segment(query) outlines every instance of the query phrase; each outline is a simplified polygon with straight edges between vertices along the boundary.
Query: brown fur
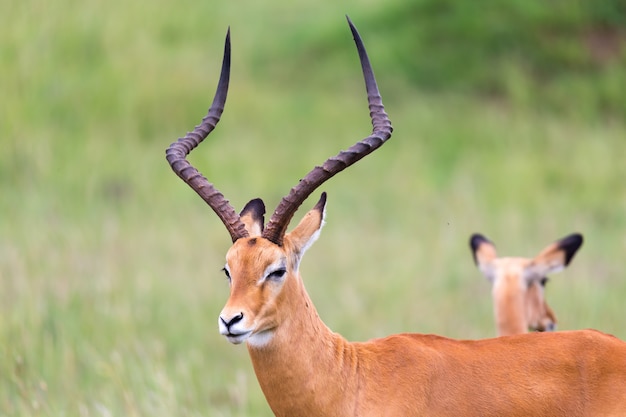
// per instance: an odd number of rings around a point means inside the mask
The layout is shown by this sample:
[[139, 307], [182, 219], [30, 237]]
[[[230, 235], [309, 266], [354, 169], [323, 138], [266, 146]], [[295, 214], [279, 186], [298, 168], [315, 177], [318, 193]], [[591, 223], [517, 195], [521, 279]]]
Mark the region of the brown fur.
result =
[[[544, 286], [547, 274], [565, 268], [582, 243], [582, 235], [571, 235], [549, 245], [533, 258], [509, 257], [497, 257], [497, 253], [494, 245], [481, 235], [473, 235], [470, 242], [476, 264], [486, 277], [492, 284], [492, 295], [494, 306], [494, 313], [498, 336], [526, 333], [530, 330], [537, 331], [553, 330], [556, 326], [557, 320], [553, 311], [546, 301], [544, 293]], [[573, 237], [579, 239], [572, 244]]]
[[[362, 343], [351, 343], [332, 331], [323, 323], [306, 291], [297, 267], [305, 247], [316, 237], [323, 222], [323, 210], [317, 207], [308, 213], [292, 233], [286, 235], [282, 247], [262, 238], [251, 248], [246, 237], [236, 241], [226, 255], [231, 277], [231, 295], [220, 317], [227, 319], [242, 313], [241, 329], [252, 329], [253, 336], [247, 339], [249, 353], [260, 385], [273, 412], [278, 416], [402, 416], [550, 416], [626, 416], [626, 343], [611, 336], [592, 330], [518, 335], [477, 341], [460, 341], [432, 335], [414, 334], [399, 334]], [[288, 271], [281, 281], [263, 277], [264, 273], [283, 266]], [[273, 334], [260, 345], [254, 334]]]

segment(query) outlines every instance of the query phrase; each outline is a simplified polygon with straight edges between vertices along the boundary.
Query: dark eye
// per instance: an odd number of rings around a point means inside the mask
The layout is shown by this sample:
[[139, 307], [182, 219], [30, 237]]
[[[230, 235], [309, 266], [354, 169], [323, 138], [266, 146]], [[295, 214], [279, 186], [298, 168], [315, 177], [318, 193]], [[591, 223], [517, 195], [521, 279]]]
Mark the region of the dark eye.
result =
[[286, 269], [282, 268], [275, 271], [274, 271], [268, 275], [267, 279], [272, 280], [276, 280], [276, 281], [280, 280], [284, 277], [286, 273]]
[[222, 270], [226, 276], [227, 280], [230, 282], [231, 279], [229, 271], [225, 268], [222, 268]]
[[542, 279], [541, 277], [540, 283], [542, 287], [546, 287], [545, 286], [549, 279], [547, 277], [543, 277]]

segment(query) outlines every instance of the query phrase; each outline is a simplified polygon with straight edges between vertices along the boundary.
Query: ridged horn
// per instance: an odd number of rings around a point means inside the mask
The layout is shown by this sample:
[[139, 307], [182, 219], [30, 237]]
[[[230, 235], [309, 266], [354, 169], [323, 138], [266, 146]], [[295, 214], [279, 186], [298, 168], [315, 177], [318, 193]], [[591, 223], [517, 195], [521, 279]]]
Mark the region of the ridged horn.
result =
[[220, 77], [214, 98], [207, 115], [202, 119], [201, 123], [184, 137], [171, 144], [166, 151], [166, 158], [174, 172], [196, 192], [214, 211], [222, 221], [230, 233], [233, 242], [240, 238], [249, 236], [244, 225], [237, 213], [222, 193], [217, 190], [203, 175], [186, 160], [186, 156], [204, 140], [213, 130], [219, 121], [224, 108], [229, 85], [231, 53], [230, 46], [230, 27], [226, 35], [223, 59]]
[[358, 142], [347, 150], [341, 152], [337, 155], [326, 160], [322, 166], [317, 166], [304, 177], [297, 185], [292, 188], [287, 196], [283, 197], [270, 219], [264, 231], [262, 236], [281, 246], [288, 226], [296, 211], [308, 196], [324, 182], [380, 147], [390, 138], [393, 130], [389, 119], [385, 111], [371, 65], [360, 35], [350, 19], [346, 15], [356, 46], [360, 60], [366, 88], [373, 130], [371, 135]]

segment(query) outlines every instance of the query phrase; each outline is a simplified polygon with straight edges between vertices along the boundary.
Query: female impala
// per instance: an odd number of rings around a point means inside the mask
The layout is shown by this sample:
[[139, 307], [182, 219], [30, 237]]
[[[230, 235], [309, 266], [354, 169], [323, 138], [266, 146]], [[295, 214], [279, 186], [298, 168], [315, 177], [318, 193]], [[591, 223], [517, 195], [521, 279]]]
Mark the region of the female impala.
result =
[[551, 331], [556, 329], [556, 316], [545, 300], [544, 293], [544, 288], [548, 279], [546, 275], [553, 272], [558, 272], [566, 267], [582, 244], [584, 238], [579, 234], [571, 234], [548, 246], [532, 259], [515, 257], [504, 257], [498, 258], [494, 244], [478, 233], [470, 237], [470, 245], [475, 262], [479, 269], [492, 285], [492, 294], [497, 329], [499, 336], [524, 333], [529, 330], [536, 331]]
[[222, 113], [228, 86], [230, 59], [230, 43], [227, 37], [221, 76], [212, 106], [200, 125], [168, 148], [166, 156], [174, 171], [202, 197], [219, 216], [230, 233], [233, 243], [226, 256], [225, 272], [230, 282], [230, 296], [218, 319], [219, 331], [231, 342], [237, 344], [245, 341], [260, 385], [273, 412], [278, 416], [551, 416], [626, 416], [626, 343], [597, 331], [528, 334], [478, 341], [458, 341], [432, 335], [400, 334], [361, 343], [350, 343], [324, 325], [306, 291], [298, 269], [303, 255], [319, 235], [325, 218], [326, 194], [322, 193], [321, 198], [292, 231], [285, 232], [298, 206], [323, 182], [379, 147], [391, 136], [392, 128], [384, 109], [365, 49], [355, 27], [349, 21], [361, 62], [373, 126], [372, 134], [314, 169], [285, 196], [264, 228], [264, 203], [259, 199], [251, 200], [238, 215], [222, 194], [185, 160], [186, 156], [214, 129]]

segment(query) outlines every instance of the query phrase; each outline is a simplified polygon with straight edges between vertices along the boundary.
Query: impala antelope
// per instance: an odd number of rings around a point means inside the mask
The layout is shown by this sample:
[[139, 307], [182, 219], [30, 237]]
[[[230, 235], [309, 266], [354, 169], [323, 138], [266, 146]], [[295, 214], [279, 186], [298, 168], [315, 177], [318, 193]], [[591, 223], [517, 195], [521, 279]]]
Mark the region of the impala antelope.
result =
[[556, 316], [550, 306], [546, 303], [544, 292], [548, 279], [547, 275], [564, 269], [570, 262], [584, 241], [581, 234], [576, 233], [567, 236], [549, 245], [533, 258], [511, 257], [497, 257], [496, 246], [481, 234], [473, 234], [470, 239], [470, 245], [475, 263], [483, 274], [492, 285], [492, 294], [497, 331], [499, 336], [523, 333], [530, 331], [555, 331], [557, 321]]
[[306, 289], [298, 269], [304, 254], [318, 237], [325, 220], [326, 194], [302, 218], [296, 227], [287, 233], [288, 226], [297, 209], [314, 190], [331, 177], [380, 147], [390, 138], [392, 131], [364, 46], [355, 27], [349, 22], [361, 62], [373, 127], [372, 134], [314, 168], [281, 200], [268, 223], [264, 224], [264, 203], [259, 199], [251, 200], [239, 215], [221, 193], [186, 160], [187, 154], [204, 140], [220, 119], [226, 99], [230, 67], [230, 38], [227, 34], [222, 70], [215, 97], [207, 115], [195, 129], [169, 147], [166, 156], [174, 172], [202, 197], [221, 219], [234, 242], [226, 255], [225, 273], [230, 283], [230, 295], [218, 319], [219, 332], [229, 341], [236, 344], [245, 342], [258, 380], [266, 399], [276, 416], [304, 417], [311, 416], [399, 416], [551, 416], [626, 416], [626, 344], [614, 337], [593, 330], [528, 334], [475, 341], [459, 341], [433, 335], [404, 333], [364, 342], [349, 342], [322, 322]]

